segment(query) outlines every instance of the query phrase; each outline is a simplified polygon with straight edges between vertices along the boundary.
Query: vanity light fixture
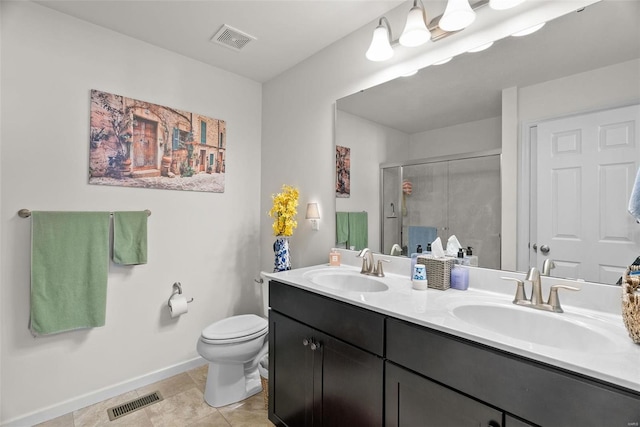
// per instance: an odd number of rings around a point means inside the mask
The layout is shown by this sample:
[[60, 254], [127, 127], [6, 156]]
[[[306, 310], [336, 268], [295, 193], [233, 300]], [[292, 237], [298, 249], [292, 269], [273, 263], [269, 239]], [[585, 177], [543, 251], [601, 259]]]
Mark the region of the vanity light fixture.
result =
[[490, 0], [489, 4], [492, 9], [497, 10], [502, 10], [509, 9], [518, 5], [524, 2], [526, 0]]
[[491, 3], [493, 9], [505, 9], [521, 3], [526, 0], [475, 0], [472, 5], [469, 0], [448, 0], [445, 12], [441, 15], [434, 18], [427, 24], [425, 7], [422, 0], [413, 0], [413, 5], [408, 14], [403, 32], [397, 41], [393, 39], [391, 25], [385, 16], [381, 17], [374, 31], [371, 43], [366, 53], [366, 58], [374, 62], [384, 61], [393, 57], [394, 47], [399, 44], [406, 47], [417, 47], [429, 41], [436, 41], [446, 37], [467, 27], [475, 20], [476, 10]]
[[475, 20], [476, 14], [470, 5], [468, 0], [448, 0], [445, 11], [439, 22], [439, 27], [443, 30], [452, 32], [461, 30], [467, 27]]
[[366, 58], [374, 62], [384, 61], [391, 58], [394, 52], [391, 46], [391, 42], [392, 38], [390, 25], [388, 21], [385, 17], [380, 17], [378, 25], [374, 31], [373, 37], [369, 48], [366, 53]]
[[431, 34], [427, 26], [425, 9], [422, 0], [420, 0], [420, 6], [418, 6], [418, 0], [414, 0], [413, 5], [408, 14], [404, 30], [399, 39], [399, 43], [403, 46], [410, 47], [417, 47], [431, 40]]
[[402, 74], [402, 77], [409, 77], [413, 76], [417, 74], [419, 70], [415, 69], [417, 70], [410, 71], [406, 73]]
[[543, 23], [538, 24], [525, 29], [511, 34], [511, 36], [518, 37], [525, 36], [533, 33], [537, 31], [543, 27], [546, 23], [547, 22], [543, 22]]
[[312, 230], [319, 231], [319, 221], [320, 217], [318, 205], [317, 203], [308, 203], [307, 205], [305, 218], [311, 221]]

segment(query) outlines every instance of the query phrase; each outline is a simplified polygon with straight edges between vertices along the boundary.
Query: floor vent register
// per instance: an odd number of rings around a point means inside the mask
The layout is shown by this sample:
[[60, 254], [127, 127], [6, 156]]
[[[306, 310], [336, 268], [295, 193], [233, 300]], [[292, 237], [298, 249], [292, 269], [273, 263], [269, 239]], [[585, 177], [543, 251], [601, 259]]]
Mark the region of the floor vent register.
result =
[[110, 421], [113, 421], [138, 410], [156, 403], [162, 401], [163, 399], [160, 393], [157, 391], [114, 407], [110, 408], [107, 410]]

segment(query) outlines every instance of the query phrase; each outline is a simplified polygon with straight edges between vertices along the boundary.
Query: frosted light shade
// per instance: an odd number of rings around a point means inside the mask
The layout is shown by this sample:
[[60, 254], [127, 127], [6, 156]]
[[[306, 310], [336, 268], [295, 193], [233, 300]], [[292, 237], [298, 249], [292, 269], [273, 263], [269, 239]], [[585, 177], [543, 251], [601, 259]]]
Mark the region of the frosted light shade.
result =
[[525, 36], [533, 33], [537, 31], [542, 28], [545, 24], [545, 22], [533, 26], [517, 32], [513, 33], [512, 36], [517, 37]]
[[431, 35], [424, 21], [424, 13], [422, 8], [418, 6], [413, 6], [408, 14], [404, 30], [399, 39], [400, 44], [407, 47], [414, 47], [422, 45], [431, 39]]
[[497, 10], [503, 10], [511, 8], [516, 6], [524, 2], [526, 0], [490, 0], [489, 4], [492, 9]]
[[443, 15], [439, 22], [439, 26], [442, 30], [449, 31], [458, 31], [463, 29], [470, 25], [475, 20], [476, 14], [471, 7], [468, 0], [448, 0], [447, 6]]
[[441, 65], [445, 64], [449, 62], [453, 59], [453, 57], [449, 57], [444, 59], [433, 63], [432, 65]]
[[384, 25], [379, 25], [374, 31], [371, 44], [366, 53], [366, 58], [372, 61], [383, 61], [389, 59], [393, 56], [393, 50], [389, 41], [389, 33], [387, 29]]
[[306, 212], [305, 219], [316, 219], [314, 220], [320, 219], [319, 209], [318, 208], [318, 204], [316, 203], [308, 203], [307, 206]]

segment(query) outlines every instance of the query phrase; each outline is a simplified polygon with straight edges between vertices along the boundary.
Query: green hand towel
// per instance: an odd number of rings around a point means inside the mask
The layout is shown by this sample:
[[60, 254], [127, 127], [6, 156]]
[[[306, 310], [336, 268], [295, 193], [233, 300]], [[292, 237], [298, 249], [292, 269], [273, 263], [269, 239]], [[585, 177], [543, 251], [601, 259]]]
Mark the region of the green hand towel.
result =
[[109, 234], [110, 216], [109, 212], [43, 212], [33, 211], [32, 216], [31, 302], [30, 328], [34, 335], [50, 334], [75, 329], [101, 326], [105, 325], [107, 281], [109, 256]]
[[348, 212], [336, 212], [336, 243], [347, 243], [349, 235], [349, 231]]
[[348, 247], [355, 246], [355, 250], [361, 250], [368, 246], [368, 217], [367, 212], [352, 212], [348, 214], [349, 232]]
[[119, 264], [128, 265], [147, 264], [147, 221], [148, 215], [146, 211], [136, 211], [134, 212], [114, 212], [114, 219], [113, 261]]

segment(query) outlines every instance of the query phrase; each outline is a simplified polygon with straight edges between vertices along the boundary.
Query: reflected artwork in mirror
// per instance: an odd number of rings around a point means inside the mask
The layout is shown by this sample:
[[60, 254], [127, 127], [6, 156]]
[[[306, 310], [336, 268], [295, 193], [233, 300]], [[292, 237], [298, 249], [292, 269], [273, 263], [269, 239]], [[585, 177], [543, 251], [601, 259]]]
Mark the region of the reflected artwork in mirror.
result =
[[[622, 200], [630, 194], [640, 159], [637, 149], [627, 156], [627, 165], [607, 169], [597, 180], [588, 204], [580, 206], [584, 211], [589, 206], [602, 213], [592, 227], [601, 231], [599, 240], [629, 240], [625, 251], [586, 261], [566, 261], [558, 248], [558, 241], [576, 238], [557, 234], [544, 239], [536, 234], [541, 216], [537, 203], [540, 194], [563, 194], [551, 188], [538, 188], [536, 138], [538, 126], [557, 119], [640, 104], [640, 2], [603, 1], [550, 21], [536, 33], [523, 37], [508, 37], [497, 41], [486, 51], [459, 55], [446, 64], [428, 66], [412, 77], [399, 78], [340, 99], [336, 103], [335, 144], [352, 147], [352, 161], [361, 165], [351, 173], [351, 186], [359, 189], [357, 197], [336, 200], [336, 210], [369, 211], [369, 246], [379, 252], [390, 253], [395, 242], [409, 254], [408, 227], [417, 223], [439, 229], [438, 234], [444, 242], [452, 234], [467, 234], [452, 227], [459, 219], [474, 229], [487, 228], [486, 236], [468, 235], [462, 246], [473, 246], [481, 267], [506, 268], [500, 261], [505, 253], [515, 254], [512, 268], [524, 272], [531, 266], [556, 265], [548, 274], [611, 284], [622, 266], [630, 264], [640, 252], [640, 224], [619, 225], [628, 208]], [[499, 181], [491, 195], [469, 174], [471, 191], [435, 204], [419, 198], [429, 186], [445, 185], [438, 181], [418, 177], [419, 164], [449, 157], [464, 158], [475, 152], [503, 153], [497, 173]], [[470, 221], [485, 209], [484, 204], [468, 197], [478, 194], [500, 206], [518, 206], [491, 216], [493, 223], [486, 227]], [[625, 189], [616, 193], [614, 201], [597, 200], [609, 194], [599, 190], [614, 182]], [[501, 200], [501, 187], [517, 183], [517, 200]], [[640, 148], [640, 127], [636, 123], [628, 128], [630, 144]], [[412, 196], [401, 198], [402, 181], [411, 175], [413, 180]], [[515, 226], [506, 229], [516, 236], [507, 240], [500, 230], [504, 221]], [[504, 163], [505, 148], [518, 153], [508, 164]], [[599, 263], [592, 273], [587, 273], [586, 263]], [[568, 218], [559, 210], [550, 220], [553, 232], [553, 218]], [[394, 197], [385, 196], [389, 186], [396, 188]], [[624, 131], [613, 131], [609, 133], [616, 140]], [[590, 250], [590, 246], [578, 243], [581, 252]], [[551, 249], [545, 252], [537, 250], [539, 246]], [[513, 135], [505, 137], [505, 128]], [[566, 194], [575, 194], [564, 186]]]

